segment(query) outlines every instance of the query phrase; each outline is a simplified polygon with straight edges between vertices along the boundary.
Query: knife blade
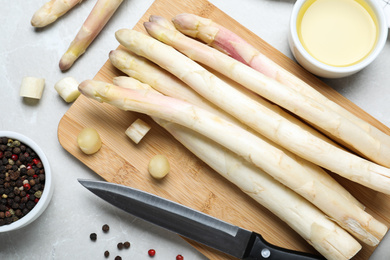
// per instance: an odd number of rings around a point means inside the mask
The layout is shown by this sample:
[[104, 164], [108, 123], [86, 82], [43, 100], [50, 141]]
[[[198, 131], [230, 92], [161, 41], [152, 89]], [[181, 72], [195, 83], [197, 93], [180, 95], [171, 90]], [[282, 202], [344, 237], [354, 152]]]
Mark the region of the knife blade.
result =
[[323, 259], [323, 257], [302, 252], [290, 250], [273, 245], [264, 240], [260, 234], [241, 228], [185, 206], [158, 196], [136, 189], [126, 186], [102, 181], [82, 180], [78, 180], [83, 186], [96, 195], [111, 204], [135, 216], [157, 225], [185, 237], [228, 254], [237, 258], [251, 260], [269, 259], [272, 260], [296, 260]]

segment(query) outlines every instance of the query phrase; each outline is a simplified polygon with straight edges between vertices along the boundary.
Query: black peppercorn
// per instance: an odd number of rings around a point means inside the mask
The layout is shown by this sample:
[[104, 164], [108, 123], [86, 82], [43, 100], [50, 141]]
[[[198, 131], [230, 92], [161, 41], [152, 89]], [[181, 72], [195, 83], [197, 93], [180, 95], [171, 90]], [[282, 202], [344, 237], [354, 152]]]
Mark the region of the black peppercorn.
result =
[[10, 179], [14, 181], [18, 179], [20, 176], [20, 172], [18, 171], [12, 171], [10, 174]]
[[35, 170], [32, 168], [31, 168], [27, 170], [27, 175], [29, 176], [33, 176], [35, 174]]
[[26, 203], [26, 208], [29, 210], [31, 210], [35, 205], [34, 201], [31, 201], [31, 200]]
[[97, 234], [96, 233], [92, 233], [90, 234], [90, 238], [92, 241], [96, 241], [97, 239]]
[[27, 168], [26, 167], [22, 167], [21, 169], [20, 167], [20, 171], [21, 175], [26, 175], [27, 173]]
[[20, 147], [15, 147], [12, 152], [15, 154], [19, 155], [21, 151]]
[[15, 212], [15, 214], [18, 218], [19, 217], [23, 216], [21, 209], [17, 209]]
[[123, 259], [119, 256], [117, 256], [116, 255], [115, 260], [121, 260]]
[[107, 259], [108, 258], [110, 254], [108, 250], [107, 249], [104, 253], [104, 255]]
[[126, 241], [125, 243], [124, 241], [124, 248], [128, 249], [129, 247], [130, 249], [130, 242]]
[[109, 225], [105, 224], [102, 226], [102, 229], [105, 234], [106, 233], [109, 231]]
[[19, 204], [15, 202], [12, 204], [12, 209], [16, 210], [17, 209], [19, 208]]
[[4, 158], [8, 158], [7, 159], [11, 158], [12, 154], [12, 152], [7, 150], [7, 151], [4, 152]]
[[117, 244], [117, 248], [120, 250], [123, 249], [123, 242], [122, 244], [121, 242]]

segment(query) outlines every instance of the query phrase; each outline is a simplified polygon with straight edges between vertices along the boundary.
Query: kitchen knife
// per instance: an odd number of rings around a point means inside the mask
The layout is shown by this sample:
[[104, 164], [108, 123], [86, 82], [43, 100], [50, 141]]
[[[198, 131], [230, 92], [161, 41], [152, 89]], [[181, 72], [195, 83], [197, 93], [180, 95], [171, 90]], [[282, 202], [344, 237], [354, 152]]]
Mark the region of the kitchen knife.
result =
[[296, 260], [325, 259], [319, 256], [278, 247], [267, 242], [258, 234], [230, 224], [203, 213], [182, 205], [140, 190], [117, 184], [102, 181], [78, 180], [81, 184], [93, 193], [111, 204], [135, 216], [157, 225], [188, 238], [241, 259], [256, 260], [264, 259], [287, 260]]

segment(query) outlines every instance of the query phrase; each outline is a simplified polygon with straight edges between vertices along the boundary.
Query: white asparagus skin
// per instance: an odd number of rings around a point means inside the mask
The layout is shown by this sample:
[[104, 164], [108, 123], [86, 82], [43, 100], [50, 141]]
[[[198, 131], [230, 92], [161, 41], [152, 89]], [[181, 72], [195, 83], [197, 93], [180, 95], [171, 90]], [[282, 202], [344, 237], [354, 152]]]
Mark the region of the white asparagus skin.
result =
[[[209, 19], [192, 14], [181, 14], [172, 19], [178, 30], [187, 35], [194, 37], [244, 63], [267, 76], [273, 78], [281, 83], [294, 89], [324, 105], [348, 119], [372, 136], [377, 140], [378, 151], [374, 161], [384, 166], [390, 167], [390, 136], [384, 133], [377, 128], [363, 120], [341, 106], [326, 97], [302, 80], [286, 70], [270, 59], [235, 33]], [[172, 25], [167, 25], [165, 21], [163, 26], [167, 28], [172, 28]], [[153, 18], [153, 21], [159, 21], [160, 19]]]
[[204, 97], [221, 108], [271, 140], [303, 158], [342, 176], [375, 190], [385, 193], [390, 195], [390, 169], [376, 164], [331, 145], [288, 121], [284, 118], [249, 98], [245, 95], [224, 82], [192, 60], [177, 51], [171, 47], [137, 31], [126, 29], [122, 29], [116, 32], [116, 38], [121, 44], [131, 51], [150, 60], [175, 75]]
[[[115, 50], [110, 52], [109, 57], [112, 64], [123, 72], [132, 77], [121, 76], [113, 78], [113, 84], [119, 86], [128, 88], [132, 85], [132, 88], [136, 87], [140, 89], [148, 89], [148, 86], [165, 95], [191, 103], [207, 110], [233, 123], [234, 123], [247, 130], [249, 129], [246, 127], [237, 120], [208, 101], [203, 98], [186, 85], [171, 74], [142, 57], [136, 55], [123, 50]], [[364, 209], [364, 206], [345, 189], [331, 178], [323, 178], [323, 182], [328, 181], [328, 185], [333, 187], [340, 195], [344, 196], [360, 207]], [[276, 106], [274, 106], [261, 99], [258, 95], [253, 98], [255, 98], [271, 109], [275, 109], [277, 113], [283, 114], [283, 116], [294, 122], [299, 123], [300, 121], [281, 110]], [[305, 129], [312, 130], [311, 128], [304, 124], [300, 126]], [[143, 85], [141, 82], [147, 83]], [[317, 132], [313, 131], [314, 135]]]
[[31, 20], [31, 25], [38, 28], [47, 26], [48, 25], [54, 22], [60, 17], [62, 16], [70, 10], [77, 4], [82, 2], [82, 0], [49, 0], [51, 1], [47, 2], [40, 8], [35, 12]]
[[[199, 158], [213, 169], [235, 185], [260, 204], [267, 208], [292, 228], [319, 252], [328, 259], [350, 259], [361, 249], [361, 245], [347, 233], [332, 221], [319, 210], [306, 200], [272, 178], [264, 172], [235, 154], [209, 139], [186, 127], [157, 118], [153, 117], [151, 118], [168, 131], [175, 138]], [[114, 84], [118, 83], [122, 87], [133, 89], [149, 89], [152, 87], [142, 83], [132, 78], [122, 76], [113, 78]], [[146, 70], [145, 74], [149, 74], [150, 70]], [[144, 65], [139, 71], [144, 71]], [[155, 70], [153, 74], [159, 73]]]
[[77, 34], [75, 38], [71, 43], [67, 51], [63, 55], [60, 61], [59, 66], [62, 71], [68, 70], [73, 64], [86, 50], [92, 42], [98, 35], [103, 28], [110, 19], [117, 9], [121, 4], [124, 0], [97, 0], [97, 1], [91, 12], [85, 21]]
[[172, 46], [192, 59], [198, 62], [202, 63], [228, 77], [265, 98], [297, 115], [331, 137], [332, 139], [341, 140], [343, 144], [358, 151], [374, 161], [379, 157], [382, 152], [380, 144], [378, 140], [371, 136], [365, 131], [346, 118], [340, 115], [309, 97], [303, 95], [295, 90], [276, 81], [242, 63], [215, 49], [185, 36], [179, 32], [168, 29], [154, 22], [149, 22], [144, 24], [149, 34], [159, 40]]
[[154, 93], [154, 90], [136, 90], [122, 88], [105, 82], [90, 80], [85, 80], [79, 86], [79, 91], [86, 96], [101, 102], [105, 102], [123, 110], [143, 113], [185, 126], [211, 139], [247, 160], [266, 172], [282, 183], [296, 192], [314, 204], [357, 238], [370, 245], [377, 245], [387, 231], [387, 227], [378, 221], [344, 196], [340, 196], [333, 188], [321, 182], [325, 173], [311, 170], [314, 166], [291, 153], [273, 146], [264, 140], [210, 112], [183, 101]]

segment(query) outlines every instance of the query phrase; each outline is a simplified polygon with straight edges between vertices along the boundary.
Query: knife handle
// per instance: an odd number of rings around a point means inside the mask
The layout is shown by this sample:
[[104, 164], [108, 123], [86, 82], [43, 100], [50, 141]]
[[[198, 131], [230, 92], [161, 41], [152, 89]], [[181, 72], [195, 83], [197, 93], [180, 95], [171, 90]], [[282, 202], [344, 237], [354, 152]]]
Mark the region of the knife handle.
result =
[[324, 260], [324, 257], [307, 253], [291, 250], [279, 247], [271, 244], [264, 240], [262, 236], [254, 232], [253, 232], [248, 245], [247, 250], [243, 258], [245, 260], [263, 260], [261, 259], [270, 260], [314, 260], [312, 259], [320, 260]]

